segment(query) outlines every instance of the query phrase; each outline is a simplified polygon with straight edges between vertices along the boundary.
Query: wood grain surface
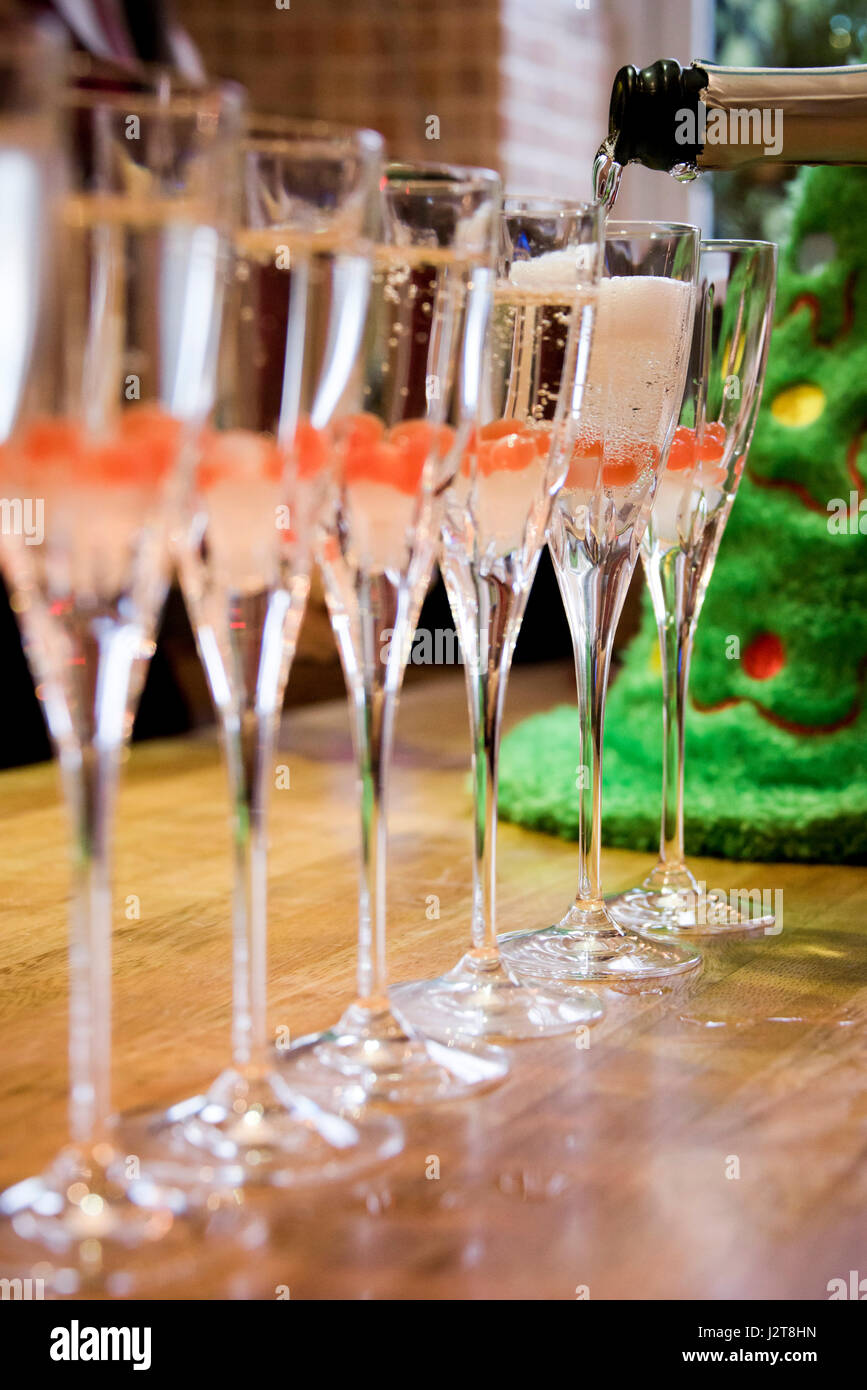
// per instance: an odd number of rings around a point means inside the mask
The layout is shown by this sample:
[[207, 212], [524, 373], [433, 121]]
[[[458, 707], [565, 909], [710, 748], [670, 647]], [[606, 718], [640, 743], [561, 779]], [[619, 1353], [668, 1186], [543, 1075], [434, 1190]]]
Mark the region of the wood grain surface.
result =
[[[157, 1278], [156, 1297], [291, 1298], [576, 1298], [827, 1298], [827, 1281], [867, 1267], [867, 870], [808, 865], [738, 865], [699, 860], [700, 876], [712, 886], [782, 889], [785, 926], [780, 936], [709, 944], [701, 977], [685, 992], [605, 995], [609, 1010], [585, 1049], [570, 1037], [511, 1048], [512, 1076], [499, 1088], [471, 1102], [405, 1116], [407, 1149], [368, 1182], [293, 1196], [268, 1191], [246, 1202], [252, 1222], [241, 1241], [191, 1233], [188, 1259]], [[164, 1105], [202, 1089], [228, 1060], [230, 983], [226, 793], [217, 745], [211, 735], [135, 747], [129, 759], [119, 806], [116, 875], [114, 1094], [118, 1108]], [[0, 776], [3, 861], [0, 1020], [2, 1044], [0, 1184], [14, 1181], [44, 1164], [64, 1139], [66, 1068], [66, 840], [53, 767], [43, 765]], [[296, 1036], [334, 1021], [351, 995], [355, 952], [356, 810], [347, 717], [342, 702], [290, 713], [279, 753], [290, 772], [290, 788], [274, 793], [271, 865], [270, 1021]], [[466, 717], [461, 676], [457, 669], [407, 691], [401, 707], [393, 783], [390, 889], [390, 959], [394, 981], [434, 974], [456, 961], [467, 933], [470, 881]], [[576, 847], [504, 824], [500, 837], [500, 929], [547, 924], [559, 918], [574, 892]], [[574, 694], [570, 669], [558, 667], [516, 669], [509, 697], [509, 722]], [[642, 878], [647, 857], [613, 850], [604, 854], [605, 887], [614, 892]], [[430, 894], [439, 898], [440, 919], [425, 915]], [[124, 915], [132, 894], [141, 903], [138, 920]]]

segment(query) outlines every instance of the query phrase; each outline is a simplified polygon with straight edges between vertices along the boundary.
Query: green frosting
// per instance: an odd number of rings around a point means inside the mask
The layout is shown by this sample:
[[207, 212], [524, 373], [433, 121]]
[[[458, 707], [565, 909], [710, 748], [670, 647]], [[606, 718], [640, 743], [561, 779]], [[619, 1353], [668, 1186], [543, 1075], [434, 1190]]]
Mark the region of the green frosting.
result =
[[[867, 656], [867, 510], [836, 522], [828, 504], [862, 498], [867, 467], [867, 169], [807, 170], [800, 178], [791, 236], [780, 261], [776, 316], [762, 405], [744, 476], [721, 546], [698, 629], [692, 666], [686, 731], [686, 852], [734, 858], [867, 862], [867, 712], [863, 698]], [[603, 838], [607, 844], [653, 851], [658, 847], [661, 763], [661, 691], [655, 626], [647, 594], [643, 622], [609, 695], [606, 723]], [[577, 833], [577, 712], [566, 707], [530, 719], [504, 740], [499, 807], [504, 817], [572, 839]], [[770, 635], [780, 640], [784, 663], [773, 675], [751, 674], [749, 657]]]

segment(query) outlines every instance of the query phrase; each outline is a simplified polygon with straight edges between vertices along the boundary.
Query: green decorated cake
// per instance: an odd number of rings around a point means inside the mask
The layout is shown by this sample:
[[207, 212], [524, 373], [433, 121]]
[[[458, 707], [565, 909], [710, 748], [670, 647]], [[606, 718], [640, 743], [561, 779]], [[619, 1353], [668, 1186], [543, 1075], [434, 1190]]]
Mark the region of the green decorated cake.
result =
[[[798, 180], [791, 236], [781, 255], [776, 312], [762, 405], [747, 465], [716, 562], [695, 641], [686, 729], [686, 852], [732, 858], [818, 860], [846, 863], [867, 862], [867, 711], [864, 706], [867, 636], [867, 168], [807, 170]], [[657, 635], [647, 593], [642, 625], [610, 690], [606, 719], [603, 838], [607, 844], [654, 851], [658, 848], [661, 763], [661, 687]], [[577, 837], [577, 711], [570, 706], [536, 716], [514, 730], [503, 746], [500, 801], [503, 817], [570, 838]]]

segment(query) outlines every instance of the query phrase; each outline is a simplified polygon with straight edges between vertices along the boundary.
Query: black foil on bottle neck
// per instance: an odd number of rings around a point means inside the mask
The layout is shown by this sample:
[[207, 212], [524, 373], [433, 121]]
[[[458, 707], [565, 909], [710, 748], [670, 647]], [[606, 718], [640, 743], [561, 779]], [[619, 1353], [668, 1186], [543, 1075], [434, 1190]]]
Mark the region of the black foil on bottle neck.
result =
[[613, 156], [620, 165], [637, 162], [654, 169], [669, 170], [678, 165], [695, 165], [703, 148], [702, 144], [679, 143], [675, 138], [681, 113], [687, 109], [694, 115], [693, 130], [699, 129], [697, 117], [700, 94], [708, 85], [708, 74], [698, 66], [683, 67], [675, 60], [660, 60], [641, 70], [629, 65], [622, 67], [614, 79], [609, 112], [609, 135], [614, 141]]

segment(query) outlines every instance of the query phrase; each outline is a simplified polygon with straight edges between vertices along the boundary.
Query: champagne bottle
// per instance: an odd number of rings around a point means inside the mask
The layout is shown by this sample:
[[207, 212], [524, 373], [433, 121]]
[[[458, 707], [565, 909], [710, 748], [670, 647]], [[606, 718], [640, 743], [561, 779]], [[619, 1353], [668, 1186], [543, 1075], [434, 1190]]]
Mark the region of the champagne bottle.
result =
[[642, 70], [626, 65], [616, 75], [611, 96], [608, 139], [602, 149], [618, 167], [635, 161], [688, 180], [703, 170], [730, 170], [765, 159], [784, 164], [867, 164], [867, 65], [815, 68], [729, 68], [698, 61], [685, 68], [673, 60], [661, 60]]

